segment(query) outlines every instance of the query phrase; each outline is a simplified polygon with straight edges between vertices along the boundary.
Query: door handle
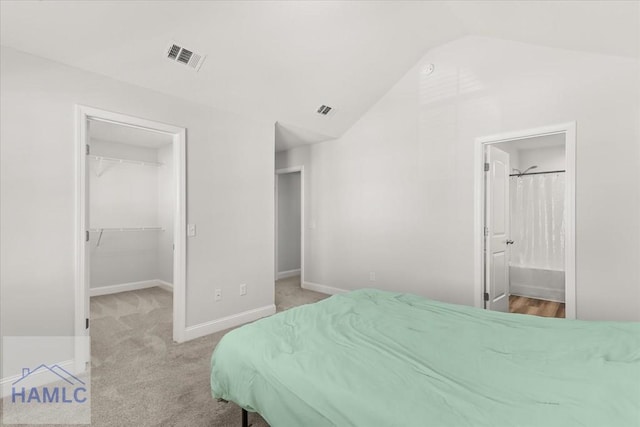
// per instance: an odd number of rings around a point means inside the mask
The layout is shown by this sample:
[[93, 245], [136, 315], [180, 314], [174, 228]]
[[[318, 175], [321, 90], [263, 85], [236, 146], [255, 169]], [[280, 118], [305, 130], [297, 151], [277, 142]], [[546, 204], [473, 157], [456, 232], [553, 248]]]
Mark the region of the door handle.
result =
[[506, 240], [506, 244], [509, 245], [515, 244], [514, 243], [514, 241], [512, 240]]

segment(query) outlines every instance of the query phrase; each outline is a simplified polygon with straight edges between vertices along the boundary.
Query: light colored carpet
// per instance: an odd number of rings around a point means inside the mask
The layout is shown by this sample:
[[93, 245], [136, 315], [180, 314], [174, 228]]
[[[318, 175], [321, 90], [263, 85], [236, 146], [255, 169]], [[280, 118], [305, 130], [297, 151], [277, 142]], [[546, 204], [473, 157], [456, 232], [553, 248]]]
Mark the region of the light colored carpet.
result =
[[[209, 381], [210, 357], [215, 346], [226, 331], [180, 344], [172, 343], [172, 294], [158, 287], [91, 298], [92, 334], [92, 389], [91, 404], [93, 426], [241, 426], [241, 409], [235, 404], [216, 401], [211, 395]], [[301, 289], [298, 277], [279, 280], [276, 284], [276, 306], [278, 311], [324, 299], [326, 295]], [[249, 422], [255, 427], [264, 427], [268, 424], [256, 414], [249, 414]]]

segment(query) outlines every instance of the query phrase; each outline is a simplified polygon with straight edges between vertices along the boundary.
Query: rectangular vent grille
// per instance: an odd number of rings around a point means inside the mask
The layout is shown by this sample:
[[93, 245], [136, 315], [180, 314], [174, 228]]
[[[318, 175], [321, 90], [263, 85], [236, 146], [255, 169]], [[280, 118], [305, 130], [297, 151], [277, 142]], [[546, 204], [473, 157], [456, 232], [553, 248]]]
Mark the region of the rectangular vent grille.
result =
[[175, 43], [170, 43], [167, 49], [166, 54], [167, 59], [171, 60], [171, 61], [185, 65], [197, 71], [199, 70], [206, 56], [185, 48]]
[[332, 109], [333, 108], [325, 105], [321, 105], [317, 110], [317, 114], [318, 113], [322, 115], [328, 115], [329, 113]]
[[172, 44], [169, 51], [168, 56], [168, 58], [172, 59], [176, 59], [181, 49], [180, 47], [174, 44]]
[[180, 52], [176, 60], [185, 64], [188, 64], [193, 54], [193, 52], [183, 48]]

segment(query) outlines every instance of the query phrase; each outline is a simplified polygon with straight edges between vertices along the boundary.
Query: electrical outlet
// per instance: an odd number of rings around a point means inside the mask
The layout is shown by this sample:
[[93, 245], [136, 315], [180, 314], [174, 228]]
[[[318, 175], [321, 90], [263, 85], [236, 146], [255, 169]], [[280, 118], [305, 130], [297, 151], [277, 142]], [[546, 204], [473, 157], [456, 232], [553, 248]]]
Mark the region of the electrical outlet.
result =
[[372, 281], [376, 281], [376, 273], [374, 272], [370, 272], [369, 275], [369, 280]]
[[195, 237], [196, 235], [196, 225], [194, 224], [188, 224], [187, 229], [187, 233], [188, 237]]
[[243, 296], [247, 294], [247, 285], [245, 284], [241, 284], [240, 287], [240, 296]]
[[215, 289], [215, 301], [221, 301], [222, 297], [222, 293], [221, 289]]

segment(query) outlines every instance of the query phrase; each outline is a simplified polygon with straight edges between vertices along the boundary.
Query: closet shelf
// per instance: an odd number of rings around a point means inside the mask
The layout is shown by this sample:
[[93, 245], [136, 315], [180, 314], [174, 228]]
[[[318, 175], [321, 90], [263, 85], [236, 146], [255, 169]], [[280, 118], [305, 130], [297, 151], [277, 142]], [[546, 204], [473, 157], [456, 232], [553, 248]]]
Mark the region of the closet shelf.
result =
[[124, 227], [122, 228], [114, 227], [94, 228], [88, 230], [91, 232], [117, 232], [140, 231], [165, 231], [164, 227], [156, 226], [150, 226], [146, 227]]
[[164, 165], [164, 163], [158, 162], [152, 162], [135, 160], [120, 158], [111, 157], [94, 155], [89, 155], [88, 157], [94, 160], [111, 162], [116, 163], [122, 163], [139, 165], [144, 166], [154, 166], [159, 167]]

